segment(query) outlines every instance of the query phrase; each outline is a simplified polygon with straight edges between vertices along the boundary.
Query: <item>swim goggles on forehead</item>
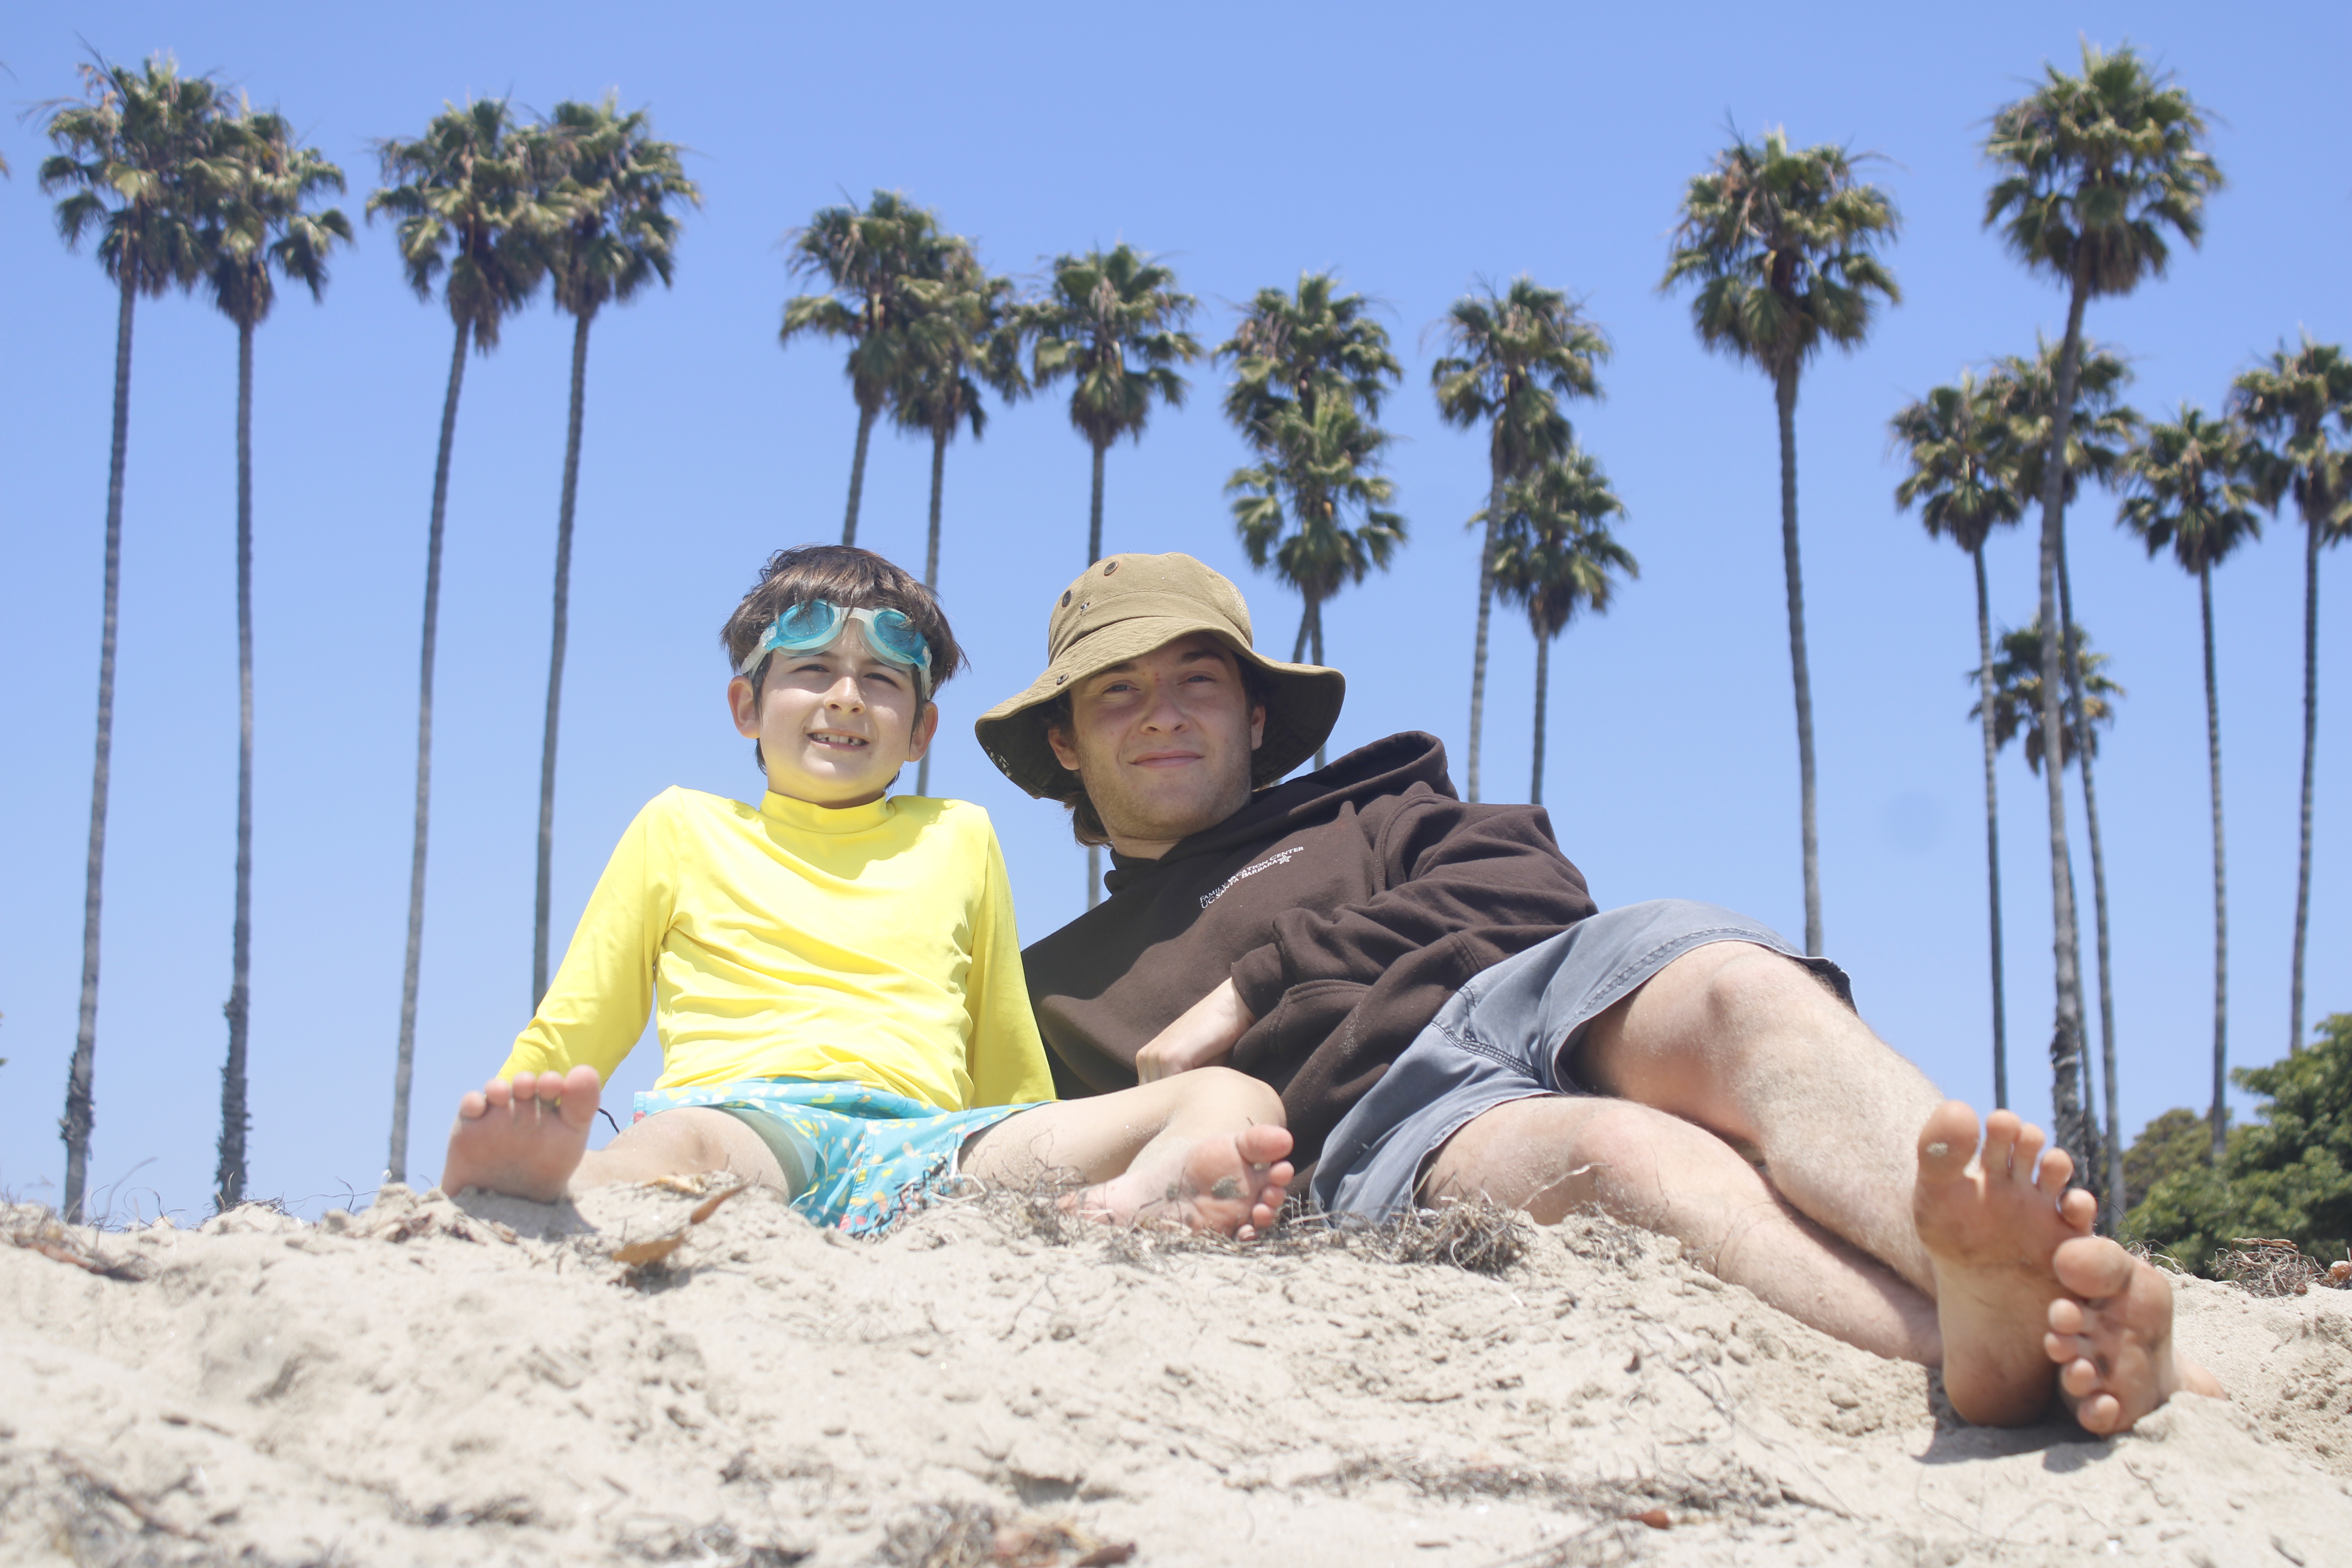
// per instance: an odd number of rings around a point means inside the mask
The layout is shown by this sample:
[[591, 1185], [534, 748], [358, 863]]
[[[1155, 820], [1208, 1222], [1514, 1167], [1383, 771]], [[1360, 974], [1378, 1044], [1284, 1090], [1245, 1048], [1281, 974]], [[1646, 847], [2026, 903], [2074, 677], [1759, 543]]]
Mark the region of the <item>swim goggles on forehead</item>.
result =
[[848, 611], [820, 598], [791, 605], [777, 616], [739, 667], [738, 675], [748, 676], [772, 652], [804, 653], [829, 647], [841, 637], [848, 623], [859, 623], [866, 646], [878, 658], [916, 670], [921, 694], [929, 696], [931, 658], [929, 645], [908, 616], [896, 609], [862, 607]]

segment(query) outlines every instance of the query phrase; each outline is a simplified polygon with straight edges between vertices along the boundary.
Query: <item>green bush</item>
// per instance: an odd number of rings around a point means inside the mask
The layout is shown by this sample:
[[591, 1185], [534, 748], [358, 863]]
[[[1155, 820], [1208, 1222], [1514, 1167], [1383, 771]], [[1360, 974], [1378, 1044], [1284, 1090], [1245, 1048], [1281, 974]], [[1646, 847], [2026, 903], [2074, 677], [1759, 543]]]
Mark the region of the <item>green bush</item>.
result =
[[2183, 1145], [2206, 1137], [2201, 1120], [2186, 1111], [2168, 1111], [2144, 1130], [2126, 1161], [2139, 1157], [2142, 1170], [2158, 1173], [2141, 1200], [2126, 1215], [2122, 1235], [2168, 1254], [2183, 1265], [2210, 1275], [2212, 1254], [2236, 1237], [2290, 1238], [2306, 1253], [2329, 1261], [2346, 1257], [2352, 1243], [2352, 1014], [2335, 1014], [2319, 1023], [2315, 1042], [2268, 1066], [2234, 1069], [2231, 1077], [2242, 1088], [2266, 1098], [2252, 1123], [2230, 1129], [2220, 1171], [2205, 1161], [2209, 1143], [2192, 1156]]

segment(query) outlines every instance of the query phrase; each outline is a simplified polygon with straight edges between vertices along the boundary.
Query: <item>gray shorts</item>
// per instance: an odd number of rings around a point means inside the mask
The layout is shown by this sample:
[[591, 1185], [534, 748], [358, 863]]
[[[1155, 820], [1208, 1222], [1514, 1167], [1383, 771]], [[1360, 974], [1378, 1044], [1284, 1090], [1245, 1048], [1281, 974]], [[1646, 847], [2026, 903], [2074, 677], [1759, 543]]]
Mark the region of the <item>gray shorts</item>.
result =
[[1714, 942], [1746, 941], [1782, 953], [1811, 969], [1853, 1005], [1845, 973], [1826, 959], [1804, 957], [1778, 932], [1726, 909], [1687, 900], [1656, 900], [1605, 910], [1478, 974], [1462, 987], [1328, 1135], [1312, 1179], [1311, 1196], [1325, 1211], [1378, 1220], [1411, 1205], [1427, 1162], [1456, 1131], [1485, 1111], [1517, 1099], [1594, 1092], [1575, 1081], [1566, 1066], [1587, 1024], [1684, 953]]

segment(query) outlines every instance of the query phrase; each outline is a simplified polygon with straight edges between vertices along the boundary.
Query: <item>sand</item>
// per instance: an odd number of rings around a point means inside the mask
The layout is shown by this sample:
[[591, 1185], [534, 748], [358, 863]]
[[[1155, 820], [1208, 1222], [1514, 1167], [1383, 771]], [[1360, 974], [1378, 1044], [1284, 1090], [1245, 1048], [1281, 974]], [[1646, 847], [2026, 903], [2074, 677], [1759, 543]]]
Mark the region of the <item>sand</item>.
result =
[[764, 1193], [740, 1194], [694, 1226], [695, 1193], [626, 1188], [558, 1207], [390, 1188], [366, 1212], [308, 1224], [249, 1206], [194, 1230], [71, 1231], [27, 1207], [1, 1215], [0, 1378], [0, 1562], [96, 1564], [793, 1563], [1441, 1565], [2155, 1563], [2210, 1565], [2352, 1563], [2352, 1290], [2265, 1300], [2198, 1279], [2179, 1282], [2179, 1335], [2236, 1394], [2229, 1404], [2185, 1396], [2112, 1442], [2059, 1425], [1998, 1432], [1958, 1424], [1927, 1372], [1835, 1343], [1682, 1261], [1674, 1244], [1592, 1219], [1527, 1233], [1524, 1254], [1497, 1274], [1395, 1258], [1362, 1241], [1281, 1248], [1181, 1246], [1130, 1235], [1040, 1235], [1016, 1203], [948, 1204], [866, 1245], [814, 1230]]

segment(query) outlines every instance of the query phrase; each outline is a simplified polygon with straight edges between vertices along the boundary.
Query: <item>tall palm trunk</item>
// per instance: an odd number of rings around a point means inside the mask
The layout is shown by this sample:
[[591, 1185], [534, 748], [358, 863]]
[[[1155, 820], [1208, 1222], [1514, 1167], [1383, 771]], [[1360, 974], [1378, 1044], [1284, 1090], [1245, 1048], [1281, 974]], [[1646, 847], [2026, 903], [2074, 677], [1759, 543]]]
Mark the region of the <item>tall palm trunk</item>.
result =
[[412, 871], [387, 1182], [405, 1182], [409, 1114], [425, 882], [429, 804], [433, 689], [437, 626], [437, 605], [448, 478], [468, 331], [467, 322], [457, 324], [441, 425], [432, 500], [421, 638], [417, 758]]
[[552, 833], [561, 692], [568, 630], [568, 591], [584, 408], [584, 374], [593, 310], [575, 318], [567, 442], [562, 485], [552, 601], [551, 658], [543, 735], [535, 891], [532, 1004], [534, 1012], [546, 993], [549, 977]]
[[871, 408], [861, 401], [842, 543], [845, 545], [855, 545], [862, 497], [863, 474], [866, 460], [871, 431], [879, 412], [878, 400]]
[[2208, 718], [2209, 762], [2212, 820], [2215, 933], [2213, 1090], [2210, 1119], [2213, 1168], [2221, 1169], [2225, 1134], [2227, 948], [2226, 893], [2221, 777], [2221, 759], [2210, 564], [2203, 564], [2199, 574], [2202, 624], [2204, 673]]
[[2064, 732], [2063, 636], [2049, 636], [2049, 628], [2061, 626], [2058, 595], [2058, 566], [2063, 540], [2064, 461], [2079, 371], [2082, 321], [2087, 297], [2087, 285], [2079, 277], [2070, 294], [2069, 312], [2058, 363], [2051, 443], [2044, 456], [2039, 570], [2039, 611], [2043, 629], [2040, 678], [2041, 731], [2049, 741], [2044, 766], [2051, 858], [2055, 1007], [2051, 1047], [2053, 1119], [2058, 1144], [2072, 1151], [2085, 1149], [2088, 1125], [2081, 1094], [2083, 1021], [2077, 934], [2060, 741]]
[[[1318, 667], [1325, 666], [1325, 656], [1321, 608], [1325, 595], [1318, 594], [1311, 600], [1309, 611], [1312, 627], [1310, 654], [1312, 663]], [[1328, 764], [1328, 737], [1326, 742], [1318, 743], [1315, 755], [1315, 765], [1318, 771]]]
[[[1087, 563], [1089, 566], [1101, 558], [1105, 458], [1107, 442], [1092, 441], [1092, 456], [1090, 514]], [[1087, 907], [1090, 911], [1100, 903], [1102, 879], [1100, 846], [1087, 847]]]
[[127, 453], [127, 435], [136, 268], [127, 266], [121, 285], [108, 504], [104, 548], [102, 628], [90, 824], [87, 861], [82, 971], [77, 1042], [69, 1069], [65, 1116], [60, 1126], [67, 1152], [62, 1213], [68, 1222], [81, 1221], [93, 1118], [93, 1071], [100, 966], [104, 845], [110, 780], [110, 752], [119, 601], [121, 521]]
[[1979, 647], [1980, 712], [1983, 731], [1989, 892], [1990, 970], [1992, 1006], [1994, 1102], [1997, 1109], [2008, 1106], [2006, 1062], [2002, 912], [1998, 820], [1996, 712], [1987, 578], [1981, 542], [1972, 552], [1976, 583]]
[[[940, 564], [944, 466], [944, 457], [949, 438], [949, 427], [935, 426], [933, 432], [928, 543], [924, 581], [926, 588], [936, 592]], [[919, 763], [916, 795], [928, 795], [931, 759], [928, 751]]]
[[2306, 510], [2306, 578], [2305, 602], [2304, 741], [2301, 780], [2298, 879], [2292, 954], [2290, 1052], [2300, 1050], [2303, 1041], [2305, 961], [2309, 906], [2316, 721], [2316, 679], [2318, 574], [2322, 521], [2318, 507]]
[[1801, 774], [1801, 806], [1806, 952], [1816, 957], [1824, 952], [1819, 875], [1816, 771], [1810, 678], [1806, 647], [1798, 528], [1795, 440], [1793, 419], [1799, 377], [1792, 366], [1775, 374], [1775, 389], [1780, 437], [1781, 515], [1791, 664], [1796, 709]]
[[1545, 763], [1549, 636], [1538, 635], [1537, 638], [1537, 658], [1533, 727], [1533, 760], [1530, 795], [1530, 803], [1539, 806], [1542, 803], [1543, 777]]
[[1479, 593], [1474, 647], [1474, 667], [1469, 721], [1469, 735], [1465, 775], [1467, 801], [1474, 803], [1480, 801], [1480, 768], [1484, 700], [1492, 604], [1495, 583], [1494, 561], [1502, 512], [1505, 469], [1500, 446], [1502, 416], [1499, 412], [1490, 456], [1490, 495], [1479, 563]]
[[254, 326], [250, 321], [239, 321], [236, 426], [237, 507], [236, 549], [240, 726], [231, 988], [224, 1011], [228, 1026], [228, 1043], [222, 1079], [222, 1127], [218, 1144], [215, 1202], [223, 1211], [243, 1202], [247, 1175], [248, 1103], [247, 1099], [253, 763], [252, 469], [250, 437]]
[[[2105, 1121], [2103, 1161], [2096, 1147], [2086, 1145], [2081, 1152], [2085, 1185], [2102, 1191], [2104, 1216], [2111, 1234], [2123, 1219], [2126, 1196], [2122, 1170], [2109, 911], [2090, 722], [2084, 692], [2082, 652], [2073, 614], [2068, 552], [2061, 536], [2058, 563], [2061, 618], [2064, 626], [2068, 699], [2074, 706], [2073, 741], [2084, 792], [2086, 830], [2094, 889], [2095, 954], [2099, 974], [2100, 1042], [2100, 1091]], [[2093, 1115], [2089, 1124], [2096, 1130], [2098, 1118]]]

